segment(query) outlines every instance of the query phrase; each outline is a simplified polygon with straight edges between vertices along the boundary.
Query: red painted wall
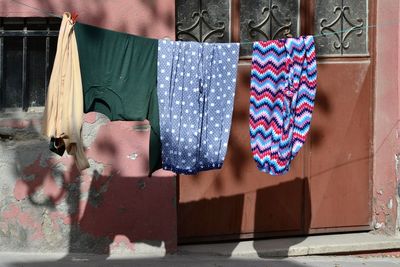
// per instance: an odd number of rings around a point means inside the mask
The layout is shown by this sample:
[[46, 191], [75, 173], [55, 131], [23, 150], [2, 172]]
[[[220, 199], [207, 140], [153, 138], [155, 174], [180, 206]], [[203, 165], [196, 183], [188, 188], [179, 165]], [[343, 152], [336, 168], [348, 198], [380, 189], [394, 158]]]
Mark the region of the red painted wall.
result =
[[[130, 254], [175, 252], [177, 247], [176, 210], [176, 179], [173, 173], [160, 170], [148, 178], [148, 160], [149, 130], [147, 122], [110, 122], [104, 115], [93, 113], [86, 114], [83, 129], [83, 139], [91, 167], [80, 173], [76, 168], [72, 158], [67, 155], [60, 157], [48, 151], [48, 142], [40, 135], [40, 125], [41, 113], [20, 113], [0, 114], [0, 133], [6, 133], [7, 138], [0, 138], [0, 230], [0, 250], [84, 253], [95, 253], [110, 254], [119, 253]], [[36, 0], [0, 0], [0, 17], [48, 17], [47, 11], [61, 16], [64, 11], [74, 11], [79, 14], [78, 21], [106, 28], [154, 38], [167, 38], [174, 39], [175, 9], [173, 0], [114, 0], [108, 1], [90, 0], [80, 1]]]
[[53, 0], [19, 0], [15, 2], [11, 0], [0, 0], [0, 16], [7, 17], [48, 17], [49, 13], [56, 14], [60, 16], [66, 11], [74, 11], [78, 13], [78, 21], [111, 29], [154, 38], [166, 38], [175, 39], [175, 1], [173, 0], [89, 0], [81, 1], [71, 0], [67, 1]]
[[[0, 117], [0, 131], [9, 133], [13, 140], [0, 140], [0, 250], [64, 251], [81, 252], [109, 252], [113, 250], [135, 252], [141, 243], [171, 251], [176, 250], [176, 212], [175, 203], [176, 191], [175, 178], [169, 173], [160, 173], [153, 177], [145, 177], [148, 133], [130, 123], [110, 123], [100, 116], [87, 115], [85, 126], [85, 139], [89, 148], [88, 153], [93, 167], [81, 174], [76, 171], [70, 157], [59, 158], [48, 152], [47, 142], [40, 137], [40, 114], [22, 114], [2, 115]], [[399, 79], [400, 53], [400, 4], [395, 1], [377, 1], [377, 25], [384, 25], [376, 29], [376, 58], [374, 116], [374, 141], [373, 198], [372, 205], [376, 229], [393, 234], [397, 229], [397, 192], [400, 164], [399, 151], [400, 83]], [[87, 0], [83, 1], [35, 0], [0, 0], [0, 17], [46, 17], [48, 12], [60, 15], [65, 11], [77, 11], [79, 21], [115, 30], [156, 38], [174, 38], [175, 6], [173, 0]], [[127, 144], [128, 139], [140, 141]], [[390, 27], [385, 27], [390, 20]]]
[[376, 51], [375, 92], [374, 111], [374, 137], [373, 152], [374, 156], [373, 185], [373, 198], [372, 205], [376, 229], [386, 233], [393, 234], [398, 231], [397, 218], [398, 214], [397, 209], [399, 168], [400, 166], [400, 147], [399, 142], [400, 130], [399, 120], [400, 116], [399, 109], [400, 105], [399, 94], [400, 90], [399, 79], [399, 66], [400, 44], [399, 40], [400, 32], [400, 3], [397, 1], [377, 1], [377, 6]]

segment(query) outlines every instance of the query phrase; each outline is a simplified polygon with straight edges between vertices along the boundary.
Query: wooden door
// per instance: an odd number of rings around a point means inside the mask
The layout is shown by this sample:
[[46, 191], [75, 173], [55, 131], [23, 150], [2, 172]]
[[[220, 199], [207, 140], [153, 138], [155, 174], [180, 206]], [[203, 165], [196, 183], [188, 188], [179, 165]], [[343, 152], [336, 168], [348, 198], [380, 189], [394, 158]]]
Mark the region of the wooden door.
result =
[[[178, 232], [180, 243], [216, 240], [234, 240], [245, 238], [276, 236], [303, 235], [311, 233], [367, 230], [371, 228], [371, 165], [373, 66], [373, 34], [367, 29], [374, 17], [374, 1], [330, 0], [299, 1], [295, 0], [245, 0], [191, 1], [192, 6], [183, 0], [178, 0], [177, 5], [177, 39], [216, 42], [242, 42], [238, 78], [232, 127], [226, 159], [222, 169], [204, 172], [193, 176], [180, 175], [179, 180]], [[249, 94], [251, 59], [251, 41], [282, 38], [308, 34], [315, 34], [318, 57], [318, 89], [311, 129], [304, 147], [292, 163], [290, 172], [283, 176], [272, 176], [261, 172], [257, 169], [251, 153], [249, 131]]]

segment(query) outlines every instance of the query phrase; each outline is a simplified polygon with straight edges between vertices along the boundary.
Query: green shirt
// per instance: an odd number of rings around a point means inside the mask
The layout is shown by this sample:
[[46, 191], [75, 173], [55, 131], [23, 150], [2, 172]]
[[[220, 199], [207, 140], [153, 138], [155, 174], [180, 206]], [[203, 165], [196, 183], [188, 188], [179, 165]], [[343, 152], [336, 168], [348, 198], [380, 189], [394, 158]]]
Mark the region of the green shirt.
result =
[[[150, 172], [154, 171], [161, 167], [161, 149], [159, 125], [159, 116], [157, 94], [157, 70], [158, 40], [136, 36], [104, 29], [76, 22], [75, 29], [82, 77], [84, 100], [84, 109], [85, 113], [93, 111], [103, 113], [111, 120], [143, 121], [147, 119], [151, 126], [149, 156]], [[134, 142], [134, 140], [127, 140], [127, 142]]]

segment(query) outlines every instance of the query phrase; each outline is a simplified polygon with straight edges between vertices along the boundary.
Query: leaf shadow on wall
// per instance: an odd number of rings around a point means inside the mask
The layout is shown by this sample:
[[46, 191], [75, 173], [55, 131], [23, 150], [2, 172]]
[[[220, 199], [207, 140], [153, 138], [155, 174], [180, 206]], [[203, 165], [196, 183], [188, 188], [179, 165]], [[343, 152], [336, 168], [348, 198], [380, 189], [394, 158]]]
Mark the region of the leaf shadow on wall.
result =
[[[44, 214], [50, 221], [47, 231], [54, 232], [54, 240], [48, 244], [53, 250], [62, 250], [65, 245], [65, 239], [69, 238], [68, 253], [99, 253], [108, 255], [110, 251], [110, 245], [116, 237], [121, 247], [114, 248], [119, 251], [126, 244], [128, 250], [137, 249], [129, 244], [139, 242], [154, 247], [165, 247], [166, 251], [172, 250], [171, 237], [163, 239], [166, 235], [176, 233], [176, 230], [163, 228], [163, 219], [156, 216], [172, 216], [176, 213], [174, 199], [159, 199], [165, 195], [165, 191], [173, 188], [170, 183], [171, 179], [155, 176], [150, 178], [146, 176], [121, 176], [118, 167], [110, 165], [102, 166], [96, 162], [91, 162], [98, 167], [79, 173], [70, 158], [51, 155], [48, 151], [47, 143], [41, 140], [34, 144], [37, 150], [33, 149], [31, 144], [18, 146], [14, 164], [21, 165], [23, 169], [15, 171], [21, 174], [17, 181], [16, 192], [21, 188], [21, 200], [24, 204], [34, 206], [36, 210], [25, 209], [38, 222], [44, 218], [35, 217], [39, 214]], [[88, 1], [77, 4], [72, 1], [65, 1], [61, 3], [48, 0], [37, 2], [31, 5], [44, 11], [60, 15], [65, 11], [75, 11], [79, 14], [78, 21], [98, 25], [103, 25], [110, 21], [111, 11], [106, 8], [104, 3]], [[119, 153], [114, 144], [110, 142], [101, 144], [98, 148], [99, 153], [107, 152], [110, 157]], [[28, 165], [24, 164], [27, 151], [47, 151], [35, 155], [36, 160]], [[159, 201], [168, 201], [173, 211], [167, 209], [159, 210], [153, 204]], [[14, 5], [20, 5], [9, 1], [1, 1], [2, 10], [9, 10]], [[164, 14], [162, 23], [170, 25], [175, 20], [171, 14]], [[124, 20], [116, 26], [122, 31], [128, 28]], [[144, 29], [140, 30], [143, 36], [152, 29]], [[40, 223], [35, 229], [43, 235]], [[152, 6], [147, 7], [152, 12], [159, 12]], [[164, 192], [156, 191], [164, 188]], [[70, 228], [69, 234], [64, 233]], [[156, 201], [153, 197], [160, 197]], [[155, 17], [154, 22], [160, 18]], [[37, 11], [31, 11], [46, 15]]]
[[[102, 140], [96, 140], [91, 144], [90, 153], [95, 156], [89, 159], [91, 167], [80, 174], [70, 156], [59, 157], [47, 151], [36, 156], [36, 160], [27, 166], [23, 164], [27, 149], [33, 149], [31, 144], [18, 146], [15, 161], [17, 165], [22, 167], [20, 177], [17, 181], [15, 191], [20, 200], [32, 206], [27, 211], [38, 224], [34, 230], [40, 232], [53, 232], [55, 241], [50, 244], [54, 250], [61, 250], [65, 245], [65, 238], [69, 238], [67, 259], [78, 253], [101, 254], [105, 258], [109, 256], [113, 250], [117, 253], [134, 253], [141, 246], [156, 248], [169, 252], [175, 250], [176, 231], [174, 225], [176, 211], [175, 202], [174, 179], [157, 175], [150, 177], [143, 175], [143, 170], [136, 175], [122, 176], [121, 172], [126, 166], [119, 164], [121, 142], [115, 143], [115, 139], [107, 136], [113, 126], [109, 126], [104, 131], [99, 130]], [[139, 152], [137, 157], [141, 163], [147, 163], [148, 159], [145, 153]], [[47, 145], [39, 140], [34, 151], [47, 149]], [[50, 221], [44, 229], [40, 221], [44, 220], [43, 213]], [[141, 139], [148, 139], [147, 133], [142, 131], [136, 138]], [[46, 242], [47, 234], [43, 234], [41, 242]], [[117, 135], [124, 131], [118, 132], [118, 127], [114, 127]], [[160, 203], [165, 203], [161, 210]], [[66, 228], [71, 230], [66, 234]]]
[[[181, 244], [220, 242], [229, 242], [219, 245], [214, 243], [216, 253], [228, 257], [232, 256], [233, 252], [239, 245], [239, 240], [251, 240], [256, 253], [261, 257], [287, 257], [291, 246], [305, 241], [311, 219], [310, 207], [311, 203], [307, 179], [296, 178], [271, 186], [240, 194], [191, 201], [179, 204], [178, 225], [178, 235]], [[282, 235], [295, 237], [273, 243], [273, 240], [265, 240], [265, 238], [271, 238]], [[279, 250], [279, 254], [271, 254], [271, 249], [275, 252]], [[189, 175], [179, 179], [190, 179]], [[273, 179], [266, 175], [265, 179]], [[272, 248], [271, 244], [277, 246]]]

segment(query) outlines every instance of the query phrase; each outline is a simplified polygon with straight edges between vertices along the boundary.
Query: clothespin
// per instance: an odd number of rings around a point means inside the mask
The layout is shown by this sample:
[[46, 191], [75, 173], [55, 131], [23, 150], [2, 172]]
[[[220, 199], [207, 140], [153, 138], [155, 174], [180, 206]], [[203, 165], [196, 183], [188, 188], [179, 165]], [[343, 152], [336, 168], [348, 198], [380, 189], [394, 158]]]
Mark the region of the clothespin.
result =
[[75, 23], [78, 16], [78, 13], [76, 12], [72, 12], [71, 17], [72, 22]]

